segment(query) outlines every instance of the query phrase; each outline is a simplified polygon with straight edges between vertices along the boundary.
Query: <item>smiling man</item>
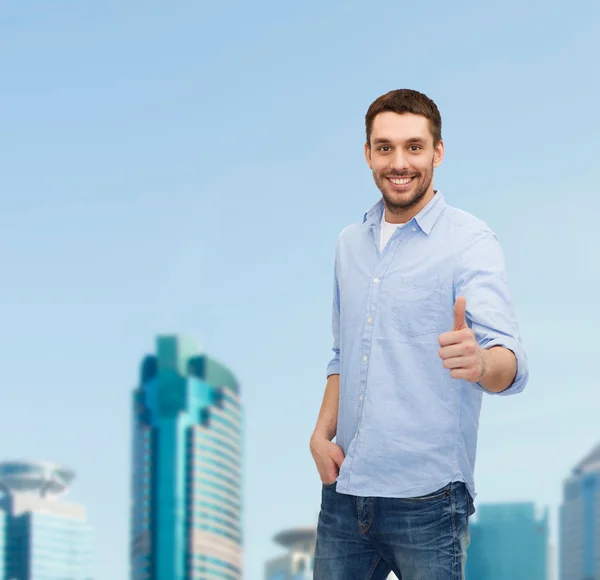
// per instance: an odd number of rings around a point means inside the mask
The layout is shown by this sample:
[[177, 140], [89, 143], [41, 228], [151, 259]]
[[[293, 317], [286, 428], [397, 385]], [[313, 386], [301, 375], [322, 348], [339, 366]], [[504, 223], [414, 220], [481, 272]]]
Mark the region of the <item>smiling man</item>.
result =
[[314, 580], [379, 580], [393, 571], [402, 580], [462, 580], [469, 542], [468, 521], [474, 510], [474, 472], [480, 409], [483, 393], [506, 395], [520, 393], [528, 381], [528, 368], [510, 296], [502, 250], [493, 232], [479, 219], [447, 204], [441, 192], [434, 189], [434, 172], [444, 158], [440, 113], [432, 100], [415, 90], [394, 90], [374, 100], [366, 115], [365, 157], [382, 197], [365, 215], [361, 222], [349, 226], [340, 234], [336, 250], [333, 309], [333, 356], [327, 371], [328, 379], [319, 415], [309, 446], [323, 485], [314, 564]]

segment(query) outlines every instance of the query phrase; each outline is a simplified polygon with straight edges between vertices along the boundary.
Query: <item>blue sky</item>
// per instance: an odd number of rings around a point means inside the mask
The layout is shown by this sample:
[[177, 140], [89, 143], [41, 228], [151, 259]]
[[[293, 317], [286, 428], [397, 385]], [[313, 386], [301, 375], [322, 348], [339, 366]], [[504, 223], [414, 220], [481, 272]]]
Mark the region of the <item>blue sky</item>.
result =
[[0, 11], [0, 293], [2, 400], [0, 407], [0, 458], [48, 459], [67, 464], [79, 472], [71, 499], [85, 503], [96, 530], [97, 580], [127, 579], [131, 394], [142, 355], [152, 350], [156, 333], [188, 332], [210, 353], [233, 367], [242, 384], [246, 416], [246, 578], [260, 580], [265, 559], [278, 553], [270, 538], [283, 527], [315, 523], [321, 487], [307, 445], [320, 403], [331, 346], [330, 314], [333, 247], [338, 233], [379, 199], [363, 157], [364, 115], [372, 99], [393, 88], [410, 87], [428, 93], [442, 110], [447, 155], [435, 181], [450, 203], [477, 214], [495, 230], [504, 247], [512, 289], [531, 368], [531, 383], [522, 395], [510, 398], [486, 397], [482, 414], [476, 476], [480, 501], [529, 500], [556, 508], [567, 471], [598, 441], [597, 345], [600, 227], [598, 150], [600, 86], [597, 74], [599, 4], [591, 1], [547, 2], [371, 4], [364, 2], [243, 3], [41, 2], [4, 2]]

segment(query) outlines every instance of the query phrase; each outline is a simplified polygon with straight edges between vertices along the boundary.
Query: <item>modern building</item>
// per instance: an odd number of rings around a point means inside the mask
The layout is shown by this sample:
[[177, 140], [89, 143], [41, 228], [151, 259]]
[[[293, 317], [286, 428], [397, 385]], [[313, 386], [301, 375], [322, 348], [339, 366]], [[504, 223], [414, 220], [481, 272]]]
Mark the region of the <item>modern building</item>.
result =
[[131, 546], [130, 563], [132, 580], [237, 580], [242, 578], [242, 435], [243, 429], [239, 385], [232, 372], [223, 365], [201, 352], [192, 340], [176, 336], [158, 336], [156, 343], [156, 353], [145, 357], [141, 365], [139, 386], [133, 394], [133, 453]]
[[558, 580], [557, 575], [557, 562], [556, 545], [550, 540], [549, 545], [548, 562], [547, 566], [548, 566], [547, 580]]
[[560, 555], [559, 560], [560, 580], [600, 580], [600, 444], [573, 469], [563, 486], [563, 497], [560, 509]]
[[[268, 561], [265, 566], [265, 580], [313, 580], [313, 567], [316, 536], [316, 528], [303, 527], [289, 529], [279, 533], [274, 537], [273, 541], [288, 551], [284, 554]], [[397, 580], [396, 574], [390, 573], [387, 580]]]
[[475, 519], [469, 523], [471, 542], [467, 553], [466, 580], [547, 580], [548, 568], [549, 523], [547, 508], [539, 518], [533, 503], [503, 503], [478, 505]]
[[265, 569], [265, 580], [313, 580], [313, 560], [316, 532], [316, 528], [295, 528], [280, 532], [274, 538], [274, 542], [288, 551], [284, 554], [267, 562]]
[[6, 553], [6, 535], [7, 515], [4, 511], [0, 511], [0, 580], [6, 580], [6, 569], [5, 565]]
[[73, 471], [54, 464], [20, 461], [0, 462], [0, 550], [3, 556], [0, 564], [1, 580], [93, 580], [93, 532], [86, 520], [85, 509], [80, 505], [66, 502], [61, 499], [68, 491], [75, 476]]

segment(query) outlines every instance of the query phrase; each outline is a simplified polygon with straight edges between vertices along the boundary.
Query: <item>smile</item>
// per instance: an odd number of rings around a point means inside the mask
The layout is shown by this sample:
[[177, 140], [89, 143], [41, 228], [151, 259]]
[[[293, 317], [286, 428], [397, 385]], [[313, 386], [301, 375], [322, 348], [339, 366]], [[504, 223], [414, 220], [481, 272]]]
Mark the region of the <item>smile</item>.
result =
[[415, 177], [410, 177], [396, 178], [388, 177], [388, 180], [395, 185], [399, 186], [403, 186], [409, 184], [414, 178]]

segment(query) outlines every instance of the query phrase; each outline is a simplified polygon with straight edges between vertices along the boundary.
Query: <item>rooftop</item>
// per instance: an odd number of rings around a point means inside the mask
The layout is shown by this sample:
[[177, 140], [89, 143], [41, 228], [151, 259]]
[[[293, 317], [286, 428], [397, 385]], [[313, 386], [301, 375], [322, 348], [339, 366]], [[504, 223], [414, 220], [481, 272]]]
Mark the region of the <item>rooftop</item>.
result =
[[598, 471], [600, 471], [600, 444], [598, 444], [583, 460], [579, 462], [573, 470], [575, 474], [583, 474]]
[[47, 462], [35, 462], [19, 460], [0, 462], [0, 491], [12, 494], [31, 494], [43, 497], [57, 497], [66, 494], [75, 476], [75, 472], [68, 468]]
[[307, 527], [305, 528], [292, 528], [278, 533], [273, 539], [277, 544], [289, 549], [299, 546], [305, 546], [309, 544], [313, 544], [316, 540], [316, 528]]

